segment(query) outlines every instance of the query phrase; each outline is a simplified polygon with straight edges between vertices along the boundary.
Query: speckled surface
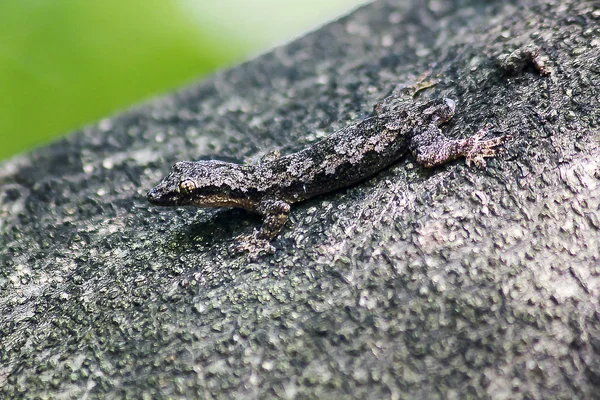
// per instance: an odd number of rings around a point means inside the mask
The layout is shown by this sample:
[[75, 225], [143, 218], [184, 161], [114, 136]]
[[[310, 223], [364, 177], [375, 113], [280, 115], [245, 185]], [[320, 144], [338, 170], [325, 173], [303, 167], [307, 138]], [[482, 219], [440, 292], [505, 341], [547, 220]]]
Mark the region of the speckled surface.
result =
[[[0, 397], [5, 398], [349, 398], [597, 398], [600, 391], [600, 48], [600, 13], [591, 1], [435, 2], [414, 6], [380, 1], [257, 59], [71, 135], [55, 144], [0, 164]], [[456, 115], [445, 130], [456, 137], [467, 136], [489, 122], [495, 131], [513, 134], [507, 153], [489, 162], [487, 171], [469, 168], [461, 160], [434, 170], [423, 170], [409, 157], [357, 186], [296, 204], [284, 232], [274, 241], [277, 253], [252, 262], [226, 251], [237, 235], [251, 233], [261, 220], [241, 210], [160, 209], [147, 204], [144, 193], [164, 176], [175, 161], [213, 158], [245, 160], [272, 150], [295, 151], [363, 116], [397, 84], [413, 79], [431, 65], [442, 81], [423, 96], [445, 96], [457, 101]], [[507, 76], [497, 67], [497, 58], [532, 42], [541, 48], [553, 73], [546, 78], [531, 68]]]

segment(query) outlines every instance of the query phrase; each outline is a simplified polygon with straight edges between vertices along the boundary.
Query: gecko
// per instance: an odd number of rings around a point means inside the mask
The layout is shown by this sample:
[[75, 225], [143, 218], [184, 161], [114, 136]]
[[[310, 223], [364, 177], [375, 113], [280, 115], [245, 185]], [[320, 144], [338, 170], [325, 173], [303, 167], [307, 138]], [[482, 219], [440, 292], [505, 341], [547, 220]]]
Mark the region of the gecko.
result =
[[436, 83], [400, 87], [375, 105], [370, 116], [335, 132], [299, 152], [283, 156], [273, 153], [269, 154], [256, 164], [239, 164], [216, 160], [198, 161], [181, 161], [174, 164], [170, 173], [146, 194], [150, 204], [162, 206], [235, 207], [263, 216], [262, 226], [251, 235], [240, 237], [236, 249], [242, 252], [275, 252], [271, 243], [281, 231], [288, 220], [292, 204], [354, 184], [375, 174], [410, 152], [418, 164], [430, 168], [464, 156], [468, 166], [472, 162], [482, 169], [486, 166], [484, 158], [493, 156], [499, 151], [495, 148], [511, 137], [507, 135], [484, 140], [488, 132], [488, 125], [465, 139], [449, 139], [442, 133], [440, 126], [450, 120], [455, 113], [456, 102], [446, 97], [427, 100], [414, 100], [415, 93]]

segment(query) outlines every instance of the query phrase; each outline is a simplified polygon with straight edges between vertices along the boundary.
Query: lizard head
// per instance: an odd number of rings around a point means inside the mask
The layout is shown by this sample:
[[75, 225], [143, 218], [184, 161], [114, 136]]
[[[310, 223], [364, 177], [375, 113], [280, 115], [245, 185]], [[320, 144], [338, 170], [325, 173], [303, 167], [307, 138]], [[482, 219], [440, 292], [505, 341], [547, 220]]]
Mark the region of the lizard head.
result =
[[152, 205], [169, 206], [177, 206], [192, 205], [206, 207], [234, 206], [238, 203], [236, 194], [243, 192], [248, 175], [245, 170], [251, 167], [221, 161], [211, 160], [209, 161], [184, 161], [175, 163], [169, 175], [147, 193], [147, 199]]

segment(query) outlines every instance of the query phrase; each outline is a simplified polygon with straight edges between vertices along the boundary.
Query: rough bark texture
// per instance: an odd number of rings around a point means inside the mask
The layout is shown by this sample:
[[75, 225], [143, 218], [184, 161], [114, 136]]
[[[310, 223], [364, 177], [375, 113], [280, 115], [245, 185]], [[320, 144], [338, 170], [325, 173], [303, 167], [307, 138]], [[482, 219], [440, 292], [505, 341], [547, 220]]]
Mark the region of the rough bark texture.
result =
[[[407, 3], [376, 2], [270, 53], [193, 86], [82, 130], [52, 145], [0, 165], [0, 397], [155, 398], [295, 397], [302, 398], [600, 398], [600, 105], [600, 10], [597, 2], [576, 0], [471, 2], [460, 0]], [[271, 149], [296, 150], [366, 115], [374, 104], [398, 83], [409, 82], [430, 67], [442, 82], [421, 96], [445, 96], [457, 101], [457, 115], [445, 129], [452, 136], [470, 135], [486, 123], [514, 136], [505, 154], [489, 162], [485, 172], [458, 162], [426, 171], [408, 157], [362, 184], [296, 205], [283, 234], [274, 242], [278, 253], [252, 261], [226, 252], [235, 237], [257, 228], [260, 219], [239, 210], [159, 209], [146, 204], [144, 193], [165, 175], [174, 161], [213, 158], [241, 160]], [[532, 43], [539, 47], [553, 73], [547, 78], [528, 66], [509, 75], [498, 67], [497, 57]]]

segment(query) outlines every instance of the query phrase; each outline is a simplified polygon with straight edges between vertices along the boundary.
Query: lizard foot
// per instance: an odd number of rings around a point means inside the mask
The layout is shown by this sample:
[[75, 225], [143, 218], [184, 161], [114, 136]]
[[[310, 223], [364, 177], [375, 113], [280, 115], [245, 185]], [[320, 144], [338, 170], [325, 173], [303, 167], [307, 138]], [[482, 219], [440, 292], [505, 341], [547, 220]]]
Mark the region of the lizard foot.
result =
[[488, 134], [488, 127], [484, 127], [474, 135], [464, 140], [464, 155], [466, 159], [466, 163], [469, 167], [472, 161], [478, 168], [485, 168], [486, 166], [485, 158], [494, 156], [502, 150], [499, 150], [495, 148], [512, 138], [512, 136], [508, 135], [486, 140], [481, 139]]
[[248, 253], [251, 260], [256, 260], [259, 256], [269, 254], [275, 253], [275, 247], [271, 245], [269, 240], [262, 238], [258, 237], [258, 230], [252, 235], [247, 235], [236, 238], [236, 242], [232, 245], [231, 249], [234, 254], [239, 254]]

